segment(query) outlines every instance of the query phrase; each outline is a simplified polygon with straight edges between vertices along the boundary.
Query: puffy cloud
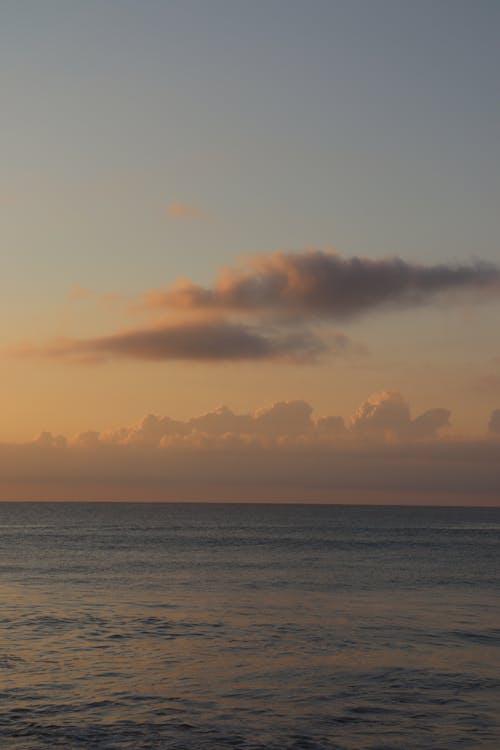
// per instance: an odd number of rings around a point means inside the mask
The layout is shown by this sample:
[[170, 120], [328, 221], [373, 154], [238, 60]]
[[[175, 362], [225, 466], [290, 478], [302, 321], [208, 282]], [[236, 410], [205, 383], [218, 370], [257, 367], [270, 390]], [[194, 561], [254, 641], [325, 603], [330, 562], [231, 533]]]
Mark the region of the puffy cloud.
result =
[[315, 422], [315, 428], [319, 435], [323, 435], [334, 436], [345, 435], [346, 431], [346, 427], [343, 418], [339, 416], [326, 416], [318, 418]]
[[[149, 415], [136, 425], [105, 433], [101, 437], [106, 443], [147, 445], [158, 447], [161, 443], [171, 445], [177, 442], [183, 446], [190, 442], [207, 445], [215, 443], [199, 441], [199, 436], [203, 435], [211, 438], [224, 436], [227, 441], [230, 436], [264, 438], [293, 437], [311, 432], [316, 424], [311, 420], [312, 407], [305, 401], [298, 400], [287, 402], [277, 402], [271, 405], [246, 414], [236, 414], [225, 405], [214, 410], [185, 421], [174, 420], [168, 417]], [[183, 440], [187, 436], [189, 440]]]
[[218, 407], [218, 409], [190, 419], [188, 423], [188, 428], [197, 433], [205, 433], [211, 435], [222, 435], [227, 433], [248, 434], [253, 432], [253, 420], [252, 415], [236, 415], [232, 410], [225, 406]]
[[411, 420], [409, 405], [398, 392], [384, 392], [372, 396], [360, 405], [351, 420], [352, 431], [357, 434], [370, 437], [383, 437], [389, 439], [409, 440], [416, 439], [428, 439], [436, 437], [440, 430], [449, 425], [450, 412], [446, 409], [438, 408], [427, 411], [415, 419]]
[[84, 432], [79, 433], [73, 437], [70, 445], [88, 449], [98, 448], [100, 444], [100, 433], [96, 431], [89, 430]]
[[371, 396], [358, 407], [351, 420], [352, 430], [358, 433], [370, 435], [399, 434], [405, 430], [410, 422], [410, 414], [409, 407], [400, 394], [395, 392], [384, 392]]
[[489, 422], [488, 427], [490, 432], [497, 435], [500, 435], [500, 409], [497, 409], [492, 412]]
[[167, 206], [167, 214], [170, 218], [183, 220], [206, 221], [210, 220], [208, 214], [202, 210], [184, 202], [174, 201]]
[[270, 436], [295, 436], [307, 433], [311, 430], [313, 424], [311, 418], [312, 408], [307, 402], [300, 400], [289, 402], [278, 402], [267, 408], [259, 410], [254, 414], [255, 432]]
[[[13, 352], [19, 356], [32, 356], [39, 355], [57, 358], [68, 358], [77, 362], [91, 363], [124, 358], [158, 361], [177, 360], [221, 361], [286, 359], [297, 361], [309, 361], [326, 351], [326, 346], [319, 337], [309, 331], [280, 332], [268, 327], [257, 327], [217, 320], [188, 322], [122, 331], [108, 336], [84, 339], [63, 338], [55, 340], [44, 347], [22, 347]], [[341, 353], [349, 347], [349, 338], [339, 334], [330, 345], [329, 353]]]
[[147, 447], [157, 447], [164, 436], [176, 436], [185, 435], [190, 432], [188, 425], [180, 420], [175, 420], [167, 416], [160, 416], [149, 414], [138, 423], [130, 426], [108, 431], [99, 436], [104, 443], [113, 444], [126, 444]]
[[65, 437], [61, 435], [54, 435], [50, 432], [46, 431], [42, 431], [32, 442], [31, 444], [46, 448], [54, 448], [56, 449], [65, 448], [67, 444], [67, 441]]
[[409, 407], [400, 394], [395, 392], [385, 392], [372, 396], [362, 403], [351, 419], [347, 428], [341, 416], [332, 415], [313, 418], [313, 407], [305, 400], [281, 401], [248, 413], [237, 414], [226, 405], [187, 420], [174, 420], [167, 416], [149, 415], [137, 424], [96, 435], [96, 433], [83, 433], [75, 440], [79, 445], [95, 444], [97, 440], [107, 444], [123, 444], [152, 447], [179, 445], [183, 446], [194, 445], [209, 447], [229, 445], [229, 441], [236, 441], [235, 445], [258, 444], [268, 446], [284, 440], [291, 444], [323, 445], [330, 441], [347, 440], [351, 441], [371, 439], [380, 442], [409, 442], [435, 439], [442, 428], [449, 425], [449, 411], [441, 408], [432, 409], [411, 420]]
[[430, 266], [412, 264], [397, 258], [375, 260], [361, 257], [345, 258], [340, 255], [317, 250], [300, 253], [277, 253], [255, 256], [250, 259], [248, 270], [224, 269], [213, 288], [207, 288], [183, 279], [173, 287], [149, 293], [143, 297], [146, 306], [182, 309], [211, 309], [257, 313], [271, 312], [275, 314], [306, 315], [314, 318], [335, 319], [350, 318], [367, 311], [388, 306], [411, 306], [420, 304], [440, 293], [456, 290], [480, 290], [494, 287], [498, 291], [500, 283], [500, 270], [491, 264], [453, 265], [442, 264]]
[[415, 439], [424, 439], [436, 437], [440, 430], [446, 427], [450, 426], [450, 411], [443, 408], [436, 408], [427, 411], [410, 422], [409, 429], [410, 435]]
[[[0, 499], [41, 499], [218, 500], [352, 502], [498, 503], [500, 495], [500, 443], [494, 436], [471, 439], [438, 436], [439, 430], [449, 422], [449, 412], [444, 409], [431, 409], [412, 420], [407, 402], [398, 393], [388, 392], [369, 398], [357, 410], [348, 426], [337, 415], [313, 419], [312, 408], [306, 401], [279, 402], [251, 413], [237, 414], [226, 406], [185, 421], [148, 414], [140, 423], [109, 432], [87, 431], [70, 440], [47, 432], [26, 444], [0, 444]], [[500, 410], [495, 411], [489, 425], [493, 433], [500, 434]]]

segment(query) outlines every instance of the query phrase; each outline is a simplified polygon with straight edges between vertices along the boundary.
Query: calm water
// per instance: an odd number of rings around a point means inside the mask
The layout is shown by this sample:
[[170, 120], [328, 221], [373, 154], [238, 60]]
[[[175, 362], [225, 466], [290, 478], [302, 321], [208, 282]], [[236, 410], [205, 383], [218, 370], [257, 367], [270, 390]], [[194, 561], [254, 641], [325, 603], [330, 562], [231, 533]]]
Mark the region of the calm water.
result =
[[500, 741], [500, 509], [351, 508], [347, 507], [93, 504], [0, 504], [0, 573], [2, 600], [0, 615], [0, 747], [10, 750], [54, 748], [197, 749], [251, 748], [282, 749], [410, 750], [499, 749]]

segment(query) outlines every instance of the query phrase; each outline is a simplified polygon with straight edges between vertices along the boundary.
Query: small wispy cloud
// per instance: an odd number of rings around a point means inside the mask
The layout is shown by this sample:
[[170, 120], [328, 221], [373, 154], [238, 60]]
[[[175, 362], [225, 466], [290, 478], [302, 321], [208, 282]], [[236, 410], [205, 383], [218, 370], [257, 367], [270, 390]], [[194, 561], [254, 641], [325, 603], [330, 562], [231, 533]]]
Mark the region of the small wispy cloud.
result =
[[210, 217], [206, 212], [199, 208], [187, 203], [179, 201], [174, 201], [167, 205], [166, 211], [169, 218], [175, 219], [197, 221], [209, 221]]

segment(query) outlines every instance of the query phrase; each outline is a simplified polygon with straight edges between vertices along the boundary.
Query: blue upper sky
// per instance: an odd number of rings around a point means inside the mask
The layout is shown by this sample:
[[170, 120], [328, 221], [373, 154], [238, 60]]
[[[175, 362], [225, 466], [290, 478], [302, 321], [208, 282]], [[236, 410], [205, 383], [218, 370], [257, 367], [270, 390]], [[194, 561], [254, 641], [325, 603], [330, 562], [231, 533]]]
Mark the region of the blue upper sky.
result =
[[[500, 180], [499, 2], [406, 2], [398, 1], [298, 2], [157, 2], [37, 0], [1, 3], [2, 192], [6, 211], [3, 242], [16, 252], [1, 262], [9, 277], [37, 271], [37, 288], [46, 292], [71, 282], [129, 291], [187, 274], [202, 280], [240, 253], [280, 248], [333, 247], [344, 253], [373, 256], [396, 254], [414, 259], [494, 258], [498, 252]], [[214, 218], [210, 223], [167, 222], [164, 209], [174, 199], [195, 205]]]

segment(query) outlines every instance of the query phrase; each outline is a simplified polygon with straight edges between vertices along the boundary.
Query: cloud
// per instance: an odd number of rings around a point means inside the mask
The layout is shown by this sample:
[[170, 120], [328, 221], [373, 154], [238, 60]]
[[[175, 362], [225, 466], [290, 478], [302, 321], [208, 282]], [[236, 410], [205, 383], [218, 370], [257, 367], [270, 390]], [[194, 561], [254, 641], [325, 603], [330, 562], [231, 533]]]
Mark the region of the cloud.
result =
[[32, 444], [42, 447], [51, 448], [65, 448], [67, 444], [67, 441], [65, 437], [61, 435], [54, 435], [50, 432], [46, 431], [42, 431], [32, 442]]
[[[316, 428], [312, 416], [312, 407], [305, 401], [297, 400], [286, 402], [277, 402], [271, 405], [246, 414], [237, 414], [225, 405], [201, 415], [193, 417], [186, 421], [175, 420], [165, 416], [149, 415], [136, 425], [103, 434], [100, 439], [113, 444], [136, 444], [160, 447], [158, 446], [180, 442], [183, 446], [190, 442], [197, 442], [200, 435], [210, 438], [226, 437], [230, 436], [275, 439], [282, 437], [294, 437], [311, 433]], [[164, 439], [176, 438], [174, 441]], [[185, 437], [189, 438], [186, 444]]]
[[215, 436], [227, 434], [249, 434], [254, 432], [254, 421], [252, 416], [248, 414], [241, 415], [237, 415], [230, 409], [226, 406], [222, 406], [214, 410], [190, 419], [186, 426], [186, 434], [199, 433]]
[[[70, 338], [53, 340], [44, 346], [19, 346], [9, 351], [12, 356], [45, 356], [89, 364], [114, 359], [138, 359], [154, 361], [176, 360], [213, 362], [286, 360], [290, 362], [315, 362], [323, 355], [364, 355], [367, 349], [331, 327], [334, 320], [351, 318], [366, 312], [389, 307], [418, 305], [440, 294], [461, 291], [482, 293], [500, 290], [500, 269], [488, 264], [427, 266], [411, 264], [397, 258], [376, 260], [356, 257], [350, 259], [320, 250], [300, 253], [276, 253], [251, 257], [248, 268], [240, 271], [225, 269], [213, 287], [203, 287], [184, 280], [165, 290], [149, 292], [142, 299], [142, 306], [157, 312], [173, 312], [172, 320], [137, 329], [120, 330], [109, 335], [82, 339]], [[77, 289], [77, 296], [92, 294], [89, 290]], [[430, 416], [419, 428], [429, 424]]]
[[178, 201], [173, 201], [167, 207], [167, 214], [170, 218], [183, 220], [206, 221], [210, 219], [206, 212], [186, 203]]
[[275, 437], [282, 436], [287, 436], [294, 437], [300, 435], [307, 434], [311, 429], [313, 425], [311, 417], [313, 410], [311, 406], [307, 402], [300, 400], [289, 402], [278, 402], [269, 407], [258, 410], [254, 415], [255, 430], [258, 434], [262, 434]]
[[415, 419], [411, 419], [409, 405], [398, 392], [385, 392], [373, 395], [361, 404], [351, 419], [351, 428], [354, 433], [366, 437], [383, 437], [387, 439], [408, 440], [430, 439], [436, 437], [441, 429], [449, 426], [450, 412], [446, 409], [438, 408], [427, 411]]
[[385, 392], [371, 396], [358, 407], [351, 420], [351, 426], [354, 432], [364, 435], [381, 435], [393, 433], [397, 435], [404, 430], [411, 421], [409, 407], [400, 394], [395, 392]]
[[78, 434], [74, 436], [71, 442], [72, 445], [84, 448], [97, 448], [100, 444], [100, 433], [97, 431], [89, 430]]
[[444, 264], [427, 266], [412, 264], [397, 258], [375, 260], [361, 257], [346, 258], [337, 254], [317, 250], [300, 253], [277, 253], [253, 256], [250, 260], [248, 268], [242, 270], [224, 269], [213, 287], [203, 287], [185, 279], [170, 288], [150, 292], [143, 297], [143, 304], [148, 307], [190, 310], [211, 309], [254, 314], [268, 313], [306, 316], [316, 319], [349, 319], [368, 311], [388, 307], [409, 307], [422, 304], [440, 294], [453, 291], [500, 290], [500, 270], [491, 264], [453, 265]]
[[[337, 415], [314, 417], [312, 406], [304, 400], [280, 401], [248, 413], [238, 414], [225, 405], [201, 415], [182, 421], [165, 416], [149, 415], [137, 424], [101, 434], [99, 440], [112, 444], [131, 444], [156, 447], [178, 445], [227, 446], [229, 440], [249, 444], [248, 438], [252, 438], [256, 444], [268, 447], [280, 443], [303, 445], [324, 445], [348, 440], [352, 444], [359, 442], [411, 443], [438, 439], [442, 428], [449, 426], [450, 411], [440, 408], [430, 409], [412, 420], [408, 404], [399, 393], [386, 391], [372, 396], [360, 405], [346, 426], [342, 417]], [[200, 444], [200, 435], [205, 439]]]
[[[136, 424], [105, 432], [81, 432], [70, 440], [47, 432], [24, 444], [0, 444], [0, 499], [40, 499], [193, 500], [335, 502], [498, 504], [500, 496], [500, 442], [495, 436], [463, 439], [438, 433], [448, 423], [449, 413], [446, 409], [431, 409], [413, 419], [406, 401], [398, 393], [386, 392], [365, 400], [346, 426], [340, 416], [315, 417], [310, 404], [301, 400], [281, 402], [239, 415], [224, 406], [191, 419], [175, 420], [168, 416], [149, 415]], [[500, 409], [489, 424], [500, 431]]]
[[500, 409], [495, 409], [492, 413], [489, 421], [488, 428], [490, 432], [496, 435], [500, 435]]
[[[326, 351], [327, 347], [319, 337], [308, 331], [281, 332], [268, 327], [256, 327], [219, 320], [187, 322], [121, 331], [108, 336], [83, 339], [58, 338], [41, 347], [26, 345], [11, 350], [11, 354], [19, 357], [40, 356], [69, 359], [76, 362], [92, 363], [115, 359], [135, 359], [155, 361], [184, 360], [195, 360], [209, 362], [226, 361], [283, 359], [296, 361], [310, 361]], [[329, 353], [342, 353], [350, 347], [350, 339], [338, 333], [329, 344]]]
[[316, 430], [319, 435], [334, 436], [342, 436], [346, 434], [346, 427], [343, 418], [339, 416], [327, 416], [318, 418], [315, 422], [315, 426]]
[[450, 426], [450, 411], [442, 408], [436, 408], [427, 411], [410, 422], [409, 428], [410, 434], [414, 439], [424, 439], [436, 437], [442, 429]]

